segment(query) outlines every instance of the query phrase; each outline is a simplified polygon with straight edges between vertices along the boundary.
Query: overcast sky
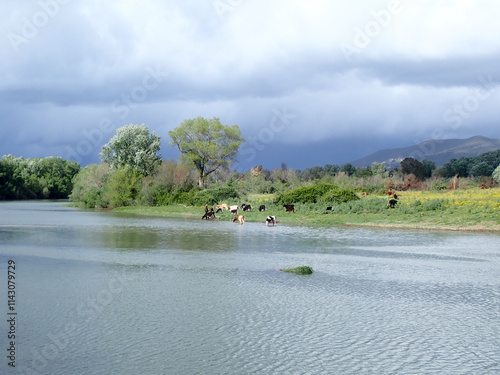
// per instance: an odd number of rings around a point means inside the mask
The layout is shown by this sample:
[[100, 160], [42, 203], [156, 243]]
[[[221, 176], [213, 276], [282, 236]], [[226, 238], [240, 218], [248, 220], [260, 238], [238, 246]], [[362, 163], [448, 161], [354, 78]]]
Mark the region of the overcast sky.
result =
[[500, 60], [500, 2], [496, 0], [408, 0], [393, 1], [359, 0], [351, 2], [332, 0], [165, 0], [118, 1], [74, 0], [2, 1], [0, 5], [0, 115], [1, 124], [0, 153], [28, 157], [60, 156], [86, 164], [99, 161], [100, 149], [122, 125], [144, 123], [162, 138], [162, 158], [178, 158], [178, 151], [170, 145], [169, 131], [186, 119], [198, 117], [217, 117], [226, 125], [238, 124], [248, 142], [240, 148], [239, 168], [262, 164], [271, 169], [283, 162], [293, 168], [349, 162], [380, 149], [410, 146], [427, 139], [462, 138], [478, 135], [499, 138]]

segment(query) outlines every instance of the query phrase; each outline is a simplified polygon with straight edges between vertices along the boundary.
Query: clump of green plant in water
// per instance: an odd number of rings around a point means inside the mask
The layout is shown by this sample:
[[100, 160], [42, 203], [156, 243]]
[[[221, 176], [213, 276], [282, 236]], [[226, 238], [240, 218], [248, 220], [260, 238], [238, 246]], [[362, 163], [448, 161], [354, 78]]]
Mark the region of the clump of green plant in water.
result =
[[308, 266], [299, 266], [299, 267], [284, 269], [279, 270], [281, 271], [290, 273], [294, 273], [300, 275], [306, 275], [314, 273], [312, 267]]

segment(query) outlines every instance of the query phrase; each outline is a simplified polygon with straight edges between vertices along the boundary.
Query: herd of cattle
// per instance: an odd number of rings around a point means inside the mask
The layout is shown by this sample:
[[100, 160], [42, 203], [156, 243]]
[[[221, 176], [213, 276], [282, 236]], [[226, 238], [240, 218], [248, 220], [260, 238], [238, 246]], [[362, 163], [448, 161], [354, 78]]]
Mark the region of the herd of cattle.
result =
[[[238, 211], [240, 208], [238, 205], [233, 205], [221, 204], [215, 206], [216, 210], [212, 207], [209, 209], [207, 205], [205, 205], [205, 213], [202, 217], [202, 220], [216, 219], [215, 214], [221, 212], [225, 210], [230, 211], [230, 213], [234, 215], [232, 222], [237, 222], [241, 225], [245, 223], [245, 219], [244, 215], [238, 215]], [[266, 226], [272, 224], [273, 226], [277, 223], [276, 216], [271, 215], [266, 218], [265, 222]], [[245, 203], [240, 206], [242, 211], [247, 212], [252, 211], [251, 205]], [[294, 205], [285, 205], [286, 212], [294, 212]], [[260, 205], [259, 212], [262, 212], [266, 210], [265, 205]]]
[[[251, 205], [243, 203], [241, 207], [237, 205], [228, 205], [224, 203], [215, 206], [215, 212], [212, 206], [209, 210], [207, 205], [205, 205], [205, 213], [202, 217], [202, 220], [216, 219], [215, 213], [220, 213], [225, 210], [230, 211], [230, 213], [234, 215], [232, 222], [237, 222], [241, 225], [245, 223], [245, 219], [244, 215], [238, 215], [238, 210], [241, 208], [242, 211], [247, 212], [252, 211]], [[389, 196], [387, 197], [393, 197], [388, 201], [387, 208], [394, 208], [398, 202], [398, 197], [394, 190], [390, 190], [385, 193]], [[265, 221], [266, 225], [272, 224], [273, 226], [277, 223], [276, 216], [267, 216]], [[294, 205], [287, 204], [282, 206], [285, 208], [285, 212], [295, 212], [295, 209]], [[265, 205], [260, 205], [259, 212], [262, 212], [266, 210]], [[326, 208], [327, 211], [332, 211], [332, 206]], [[366, 197], [366, 193], [363, 191], [363, 197]]]

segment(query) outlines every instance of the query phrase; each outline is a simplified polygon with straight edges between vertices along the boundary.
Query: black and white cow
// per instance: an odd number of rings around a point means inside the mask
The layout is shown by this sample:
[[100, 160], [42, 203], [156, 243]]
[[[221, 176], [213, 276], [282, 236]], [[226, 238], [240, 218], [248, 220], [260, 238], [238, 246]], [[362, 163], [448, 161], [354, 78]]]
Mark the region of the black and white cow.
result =
[[274, 226], [276, 223], [276, 216], [268, 216], [266, 219], [266, 226], [269, 226], [267, 225], [272, 224]]

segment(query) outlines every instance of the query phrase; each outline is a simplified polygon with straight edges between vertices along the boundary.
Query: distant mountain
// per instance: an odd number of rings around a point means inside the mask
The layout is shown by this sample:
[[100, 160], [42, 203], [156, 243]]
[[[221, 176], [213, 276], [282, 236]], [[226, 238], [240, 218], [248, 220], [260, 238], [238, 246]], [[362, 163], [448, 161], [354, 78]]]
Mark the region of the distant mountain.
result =
[[365, 167], [369, 166], [374, 162], [384, 163], [388, 169], [399, 167], [402, 160], [407, 157], [412, 157], [420, 161], [426, 159], [434, 162], [437, 167], [444, 165], [452, 159], [457, 159], [461, 157], [468, 157], [477, 156], [483, 153], [500, 149], [500, 139], [489, 138], [481, 136], [476, 136], [466, 139], [428, 140], [416, 145], [403, 148], [381, 150], [350, 163], [356, 167]]

